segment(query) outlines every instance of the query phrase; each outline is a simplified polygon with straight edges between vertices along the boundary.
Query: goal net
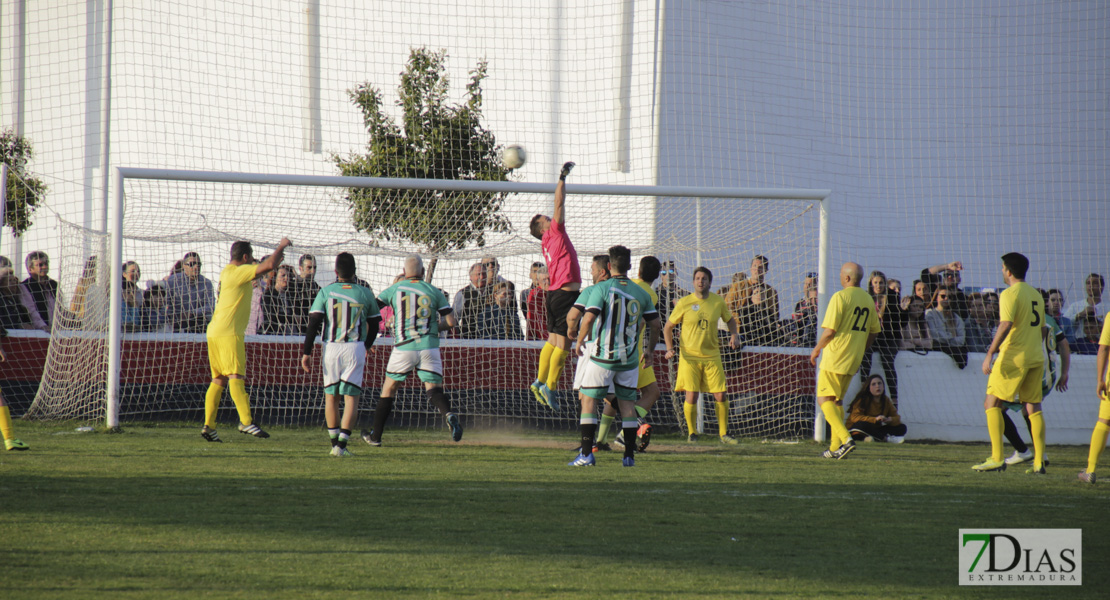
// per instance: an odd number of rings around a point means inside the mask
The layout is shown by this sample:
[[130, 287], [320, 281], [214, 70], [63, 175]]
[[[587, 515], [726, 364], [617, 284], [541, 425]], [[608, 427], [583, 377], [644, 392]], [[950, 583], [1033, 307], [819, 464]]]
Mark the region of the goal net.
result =
[[[77, 226], [65, 226], [63, 261], [85, 267], [66, 270], [58, 291], [62, 317], [55, 320], [42, 385], [27, 415], [32, 418], [120, 421], [199, 419], [210, 377], [204, 328], [218, 290], [218, 278], [235, 240], [251, 241], [258, 259], [268, 254], [283, 235], [294, 241], [281, 270], [257, 283], [247, 341], [247, 381], [255, 419], [270, 424], [316, 423], [322, 419], [323, 403], [318, 344], [312, 374], [300, 367], [306, 307], [319, 287], [334, 281], [334, 258], [340, 251], [355, 254], [359, 278], [378, 292], [392, 284], [409, 252], [423, 255], [431, 280], [459, 310], [460, 328], [442, 340], [446, 388], [455, 409], [472, 425], [563, 429], [577, 424], [576, 400], [570, 390], [575, 368], [573, 357], [558, 384], [564, 410], [556, 413], [536, 403], [529, 389], [547, 332], [542, 303], [544, 270], [539, 242], [527, 232], [532, 215], [551, 212], [554, 185], [504, 182], [357, 179], [121, 169], [122, 235], [115, 240]], [[713, 287], [735, 309], [746, 346], [730, 351], [723, 323], [708, 325], [720, 331], [730, 399], [729, 428], [735, 436], [808, 436], [813, 426], [812, 389], [814, 374], [806, 359], [814, 340], [822, 190], [738, 190], [570, 184], [567, 188], [567, 229], [577, 251], [585, 285], [590, 284], [590, 259], [618, 243], [633, 249], [634, 272], [642, 256], [655, 255], [664, 267], [655, 283], [663, 315], [690, 289], [693, 269], [702, 264], [714, 273]], [[480, 245], [438, 253], [404, 239], [356, 231], [347, 199], [353, 186], [409, 186], [403, 193], [421, 204], [449, 207], [489, 194], [506, 224], [505, 231], [486, 231]], [[656, 348], [656, 372], [663, 395], [649, 416], [650, 421], [683, 427], [680, 399], [672, 393], [675, 364], [663, 360], [662, 344]], [[417, 427], [439, 423], [418, 382], [409, 380], [395, 401], [395, 420]], [[368, 416], [380, 389], [392, 339], [384, 333], [367, 361], [361, 412]], [[119, 294], [119, 343], [112, 343], [111, 295]], [[223, 422], [236, 419], [230, 401], [218, 416]], [[711, 400], [704, 418], [715, 420]], [[464, 191], [435, 190], [435, 186], [454, 186]]]

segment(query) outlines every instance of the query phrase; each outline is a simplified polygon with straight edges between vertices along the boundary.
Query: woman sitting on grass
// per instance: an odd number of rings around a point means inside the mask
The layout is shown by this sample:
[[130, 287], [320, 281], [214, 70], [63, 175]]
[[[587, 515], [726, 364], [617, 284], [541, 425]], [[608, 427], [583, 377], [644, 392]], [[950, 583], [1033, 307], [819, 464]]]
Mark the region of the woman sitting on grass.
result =
[[892, 443], [902, 443], [908, 428], [902, 423], [892, 402], [885, 392], [885, 383], [883, 377], [876, 374], [869, 377], [864, 386], [856, 395], [849, 407], [849, 415], [847, 421], [849, 432], [856, 441], [871, 441], [875, 439]]

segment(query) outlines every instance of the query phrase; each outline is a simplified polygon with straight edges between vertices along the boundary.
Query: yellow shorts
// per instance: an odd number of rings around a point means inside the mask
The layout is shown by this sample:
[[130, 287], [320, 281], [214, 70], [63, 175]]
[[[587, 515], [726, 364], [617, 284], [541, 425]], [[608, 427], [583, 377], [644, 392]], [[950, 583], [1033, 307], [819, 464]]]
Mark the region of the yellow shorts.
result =
[[657, 381], [653, 367], [644, 367], [642, 356], [641, 358], [637, 385], [637, 389], [641, 389]]
[[245, 377], [245, 368], [246, 362], [244, 338], [236, 336], [223, 336], [214, 338], [207, 338], [209, 359], [213, 379], [214, 378], [236, 374]]
[[681, 356], [676, 376], [675, 391], [685, 391], [715, 393], [722, 393], [726, 391], [727, 386], [722, 364], [720, 358], [698, 359], [689, 359]]
[[1110, 420], [1110, 400], [1104, 397], [1100, 403], [1099, 408], [1099, 413], [1098, 418], [1101, 420]]
[[834, 397], [839, 401], [843, 401], [850, 385], [852, 380], [852, 375], [835, 373], [821, 369], [823, 370], [819, 370], [816, 397]]
[[1044, 368], [1043, 364], [1033, 367], [1021, 368], [1008, 361], [1000, 359], [995, 361], [988, 379], [986, 393], [1004, 401], [1028, 403], [1040, 403], [1042, 399], [1042, 381]]

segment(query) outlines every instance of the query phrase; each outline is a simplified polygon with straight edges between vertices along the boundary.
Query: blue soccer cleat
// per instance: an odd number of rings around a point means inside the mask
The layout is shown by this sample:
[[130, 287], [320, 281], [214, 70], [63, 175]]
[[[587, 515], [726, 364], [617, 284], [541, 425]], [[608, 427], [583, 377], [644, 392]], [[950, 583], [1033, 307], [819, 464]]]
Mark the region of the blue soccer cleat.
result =
[[560, 406], [558, 399], [557, 392], [552, 390], [545, 384], [540, 383], [539, 392], [543, 399], [543, 403], [550, 407], [553, 411], [558, 412], [560, 411]]
[[593, 453], [587, 456], [580, 453], [574, 460], [568, 463], [568, 466], [576, 467], [591, 466], [596, 466], [596, 461]]
[[455, 443], [461, 441], [463, 434], [463, 430], [459, 418], [456, 414], [452, 413], [446, 417], [447, 423], [450, 427], [452, 439]]
[[634, 467], [635, 463], [634, 458], [629, 456], [627, 456], [622, 458], [622, 467]]

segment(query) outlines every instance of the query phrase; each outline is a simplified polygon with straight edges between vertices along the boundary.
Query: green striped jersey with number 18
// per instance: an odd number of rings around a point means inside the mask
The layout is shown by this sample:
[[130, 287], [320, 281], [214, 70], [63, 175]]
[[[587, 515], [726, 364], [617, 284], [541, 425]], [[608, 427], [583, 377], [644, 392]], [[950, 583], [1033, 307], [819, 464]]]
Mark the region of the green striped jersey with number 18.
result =
[[377, 297], [382, 304], [391, 306], [394, 312], [394, 321], [392, 329], [395, 348], [405, 350], [421, 350], [439, 347], [439, 316], [450, 313], [451, 309], [443, 292], [430, 284], [418, 279], [407, 279], [390, 286]]
[[597, 315], [593, 328], [593, 335], [596, 345], [590, 357], [595, 363], [614, 371], [624, 371], [638, 368], [642, 327], [645, 322], [659, 317], [649, 293], [626, 277], [615, 277], [590, 287], [590, 296], [585, 305], [586, 311]]
[[364, 342], [369, 332], [369, 319], [380, 316], [378, 304], [372, 290], [354, 283], [344, 282], [337, 282], [320, 289], [311, 307], [310, 313], [320, 313], [324, 315], [323, 334], [323, 342]]

